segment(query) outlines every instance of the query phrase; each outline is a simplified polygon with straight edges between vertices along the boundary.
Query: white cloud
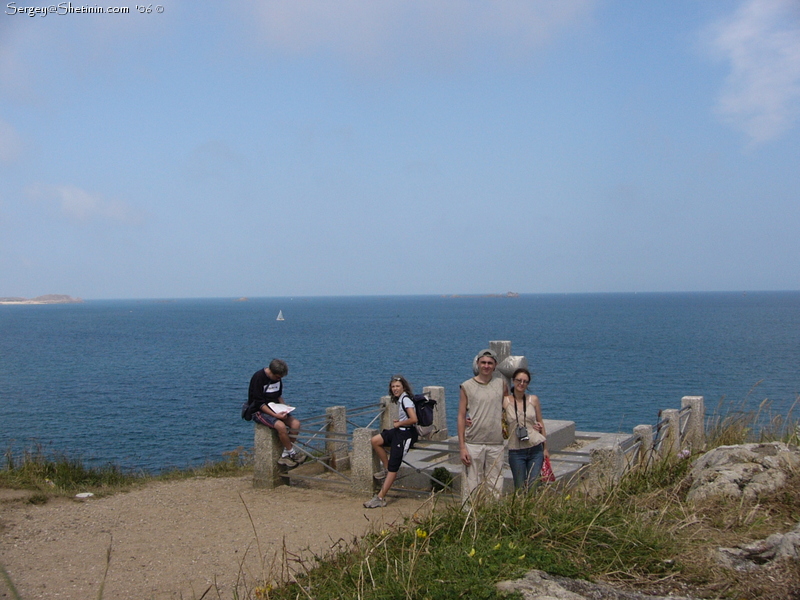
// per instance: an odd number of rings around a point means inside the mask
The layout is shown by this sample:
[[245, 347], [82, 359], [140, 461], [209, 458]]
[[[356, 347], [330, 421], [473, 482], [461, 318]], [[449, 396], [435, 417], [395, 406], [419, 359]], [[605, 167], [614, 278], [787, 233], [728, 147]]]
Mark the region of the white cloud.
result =
[[746, 0], [733, 15], [715, 24], [709, 31], [712, 53], [730, 63], [731, 70], [717, 104], [718, 112], [724, 120], [747, 134], [753, 143], [758, 144], [777, 138], [792, 126], [800, 112], [800, 5], [794, 0]]
[[492, 45], [499, 47], [506, 57], [523, 58], [532, 50], [545, 44], [563, 29], [588, 18], [597, 0], [575, 0], [568, 2], [531, 2], [527, 0], [479, 0], [467, 2], [463, 0], [382, 0], [378, 2], [371, 0], [300, 0], [289, 2], [266, 2], [255, 0], [251, 4], [258, 17], [257, 23], [263, 42], [275, 49], [293, 54], [323, 53], [337, 55], [357, 64], [375, 67], [386, 63], [409, 62], [420, 64], [451, 62]]
[[114, 199], [108, 200], [99, 195], [93, 195], [77, 187], [69, 185], [51, 186], [53, 185], [36, 184], [27, 189], [28, 194], [31, 198], [53, 204], [60, 208], [61, 213], [77, 223], [85, 223], [95, 220], [109, 221], [129, 225], [140, 225], [144, 220], [144, 215], [123, 201]]

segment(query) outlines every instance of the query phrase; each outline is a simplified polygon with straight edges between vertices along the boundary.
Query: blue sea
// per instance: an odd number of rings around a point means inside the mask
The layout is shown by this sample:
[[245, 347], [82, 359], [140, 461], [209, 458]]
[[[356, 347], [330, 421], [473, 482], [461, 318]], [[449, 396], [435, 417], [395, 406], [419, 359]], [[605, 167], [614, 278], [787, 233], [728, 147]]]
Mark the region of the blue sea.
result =
[[[239, 446], [252, 447], [253, 427], [238, 415], [252, 374], [276, 356], [290, 364], [284, 395], [302, 420], [333, 405], [360, 406], [379, 401], [392, 374], [403, 373], [418, 391], [427, 384], [445, 386], [449, 425], [453, 433], [459, 383], [471, 376], [472, 358], [492, 340], [511, 340], [513, 355], [526, 355], [534, 375], [531, 390], [539, 395], [545, 418], [574, 420], [579, 430], [617, 432], [656, 422], [659, 408], [678, 408], [683, 395], [703, 395], [709, 412], [718, 406], [755, 409], [766, 399], [774, 414], [786, 415], [800, 393], [800, 292], [690, 293], [525, 295], [518, 297], [361, 297], [230, 299], [88, 301], [78, 305], [0, 305], [0, 449], [17, 452], [41, 444], [46, 451], [79, 457], [91, 464], [111, 462], [127, 468], [153, 471], [201, 464]], [[286, 321], [275, 321], [280, 309]]]

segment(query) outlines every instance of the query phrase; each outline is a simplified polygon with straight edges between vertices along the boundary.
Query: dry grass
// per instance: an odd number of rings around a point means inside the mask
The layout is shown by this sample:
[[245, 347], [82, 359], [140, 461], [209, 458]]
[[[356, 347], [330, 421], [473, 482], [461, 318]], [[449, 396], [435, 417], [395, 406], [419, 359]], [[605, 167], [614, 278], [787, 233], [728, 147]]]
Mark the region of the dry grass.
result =
[[[691, 482], [689, 476], [690, 460], [662, 461], [646, 471], [631, 472], [616, 486], [593, 498], [547, 486], [528, 496], [507, 498], [464, 512], [458, 507], [438, 505], [434, 495], [428, 509], [412, 516], [404, 524], [373, 532], [359, 540], [341, 541], [324, 554], [306, 560], [284, 549], [269, 556], [262, 554], [257, 535], [250, 552], [258, 552], [263, 572], [256, 577], [241, 571], [231, 600], [326, 598], [501, 598], [493, 583], [537, 569], [569, 577], [584, 577], [649, 594], [737, 600], [800, 600], [800, 560], [784, 560], [744, 573], [721, 567], [714, 556], [718, 547], [738, 547], [794, 528], [800, 521], [800, 473], [792, 473], [783, 489], [750, 502], [720, 499], [689, 504], [686, 499]], [[780, 418], [768, 416], [769, 404], [764, 402], [756, 414], [730, 411], [722, 418], [711, 418], [709, 447], [779, 439], [798, 444], [800, 432], [788, 415]], [[216, 468], [221, 474], [244, 468], [249, 457], [237, 450]], [[218, 589], [211, 586], [199, 598], [222, 597]]]
[[[733, 571], [721, 566], [716, 559], [717, 548], [742, 546], [763, 539], [775, 533], [784, 533], [795, 528], [800, 521], [800, 473], [793, 473], [782, 490], [752, 502], [730, 499], [688, 503], [685, 498], [691, 482], [687, 472], [661, 487], [652, 480], [664, 480], [665, 470], [677, 475], [681, 465], [662, 464], [648, 474], [635, 476], [656, 485], [651, 490], [643, 490], [641, 483], [629, 487], [633, 492], [628, 499], [632, 513], [646, 516], [652, 525], [666, 532], [676, 542], [674, 562], [680, 567], [668, 576], [643, 576], [634, 581], [611, 573], [601, 576], [605, 581], [654, 595], [684, 595], [702, 598], [735, 598], [739, 600], [753, 600], [767, 598], [774, 600], [800, 600], [800, 560], [782, 560], [749, 572]], [[623, 489], [631, 483], [622, 482]]]
[[113, 464], [108, 464], [98, 467], [89, 467], [81, 459], [58, 454], [47, 454], [40, 445], [15, 456], [9, 448], [4, 453], [4, 468], [0, 469], [0, 487], [30, 491], [28, 502], [35, 504], [45, 504], [52, 496], [71, 497], [77, 492], [92, 492], [97, 496], [112, 495], [155, 480], [166, 481], [201, 476], [216, 477], [239, 476], [252, 470], [253, 454], [241, 447], [225, 453], [220, 461], [210, 461], [201, 467], [169, 470], [156, 475], [141, 471], [125, 470]]

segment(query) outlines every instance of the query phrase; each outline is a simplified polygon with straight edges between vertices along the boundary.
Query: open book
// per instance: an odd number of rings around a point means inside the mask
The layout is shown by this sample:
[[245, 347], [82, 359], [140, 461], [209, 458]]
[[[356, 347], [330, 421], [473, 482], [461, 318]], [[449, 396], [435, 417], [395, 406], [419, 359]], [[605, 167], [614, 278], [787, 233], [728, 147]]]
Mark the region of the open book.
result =
[[278, 414], [292, 412], [297, 407], [290, 406], [285, 404], [275, 403], [269, 402], [268, 406], [271, 410]]

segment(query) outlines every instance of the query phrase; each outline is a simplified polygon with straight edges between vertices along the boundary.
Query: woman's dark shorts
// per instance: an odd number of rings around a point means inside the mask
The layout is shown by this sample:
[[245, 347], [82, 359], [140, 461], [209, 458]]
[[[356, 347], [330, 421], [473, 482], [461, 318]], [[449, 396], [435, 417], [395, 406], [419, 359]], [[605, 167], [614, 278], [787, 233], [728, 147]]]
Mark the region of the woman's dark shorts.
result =
[[410, 427], [403, 429], [398, 428], [388, 429], [384, 429], [381, 433], [385, 446], [390, 446], [388, 466], [387, 470], [390, 472], [398, 472], [401, 465], [403, 457], [417, 439], [416, 427]]

